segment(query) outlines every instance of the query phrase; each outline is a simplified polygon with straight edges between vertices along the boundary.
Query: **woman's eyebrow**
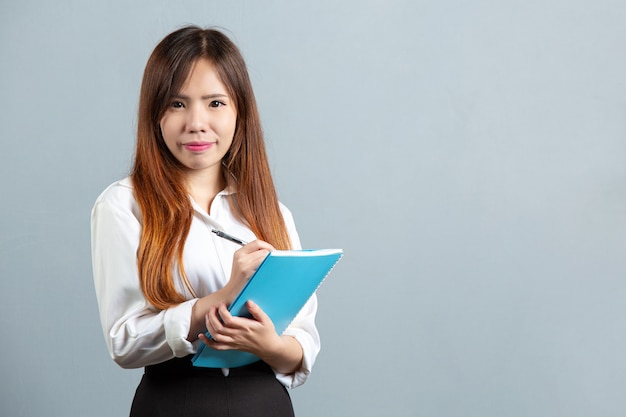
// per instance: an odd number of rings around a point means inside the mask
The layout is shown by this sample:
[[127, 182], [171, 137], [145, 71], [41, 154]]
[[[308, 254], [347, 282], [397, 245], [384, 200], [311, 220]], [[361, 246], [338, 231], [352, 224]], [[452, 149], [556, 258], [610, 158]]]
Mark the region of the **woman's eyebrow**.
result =
[[[228, 98], [227, 94], [218, 93], [214, 93], [214, 94], [205, 95], [201, 96], [201, 99], [204, 100], [218, 98]], [[177, 99], [189, 100], [190, 98], [189, 96], [181, 94], [176, 94], [171, 97]]]

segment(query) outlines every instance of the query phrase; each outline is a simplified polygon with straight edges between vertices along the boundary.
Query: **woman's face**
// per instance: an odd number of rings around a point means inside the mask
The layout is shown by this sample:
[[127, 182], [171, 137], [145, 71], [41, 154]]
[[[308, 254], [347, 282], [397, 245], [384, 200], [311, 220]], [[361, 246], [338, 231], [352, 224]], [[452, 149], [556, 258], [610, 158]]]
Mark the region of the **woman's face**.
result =
[[167, 147], [177, 160], [189, 170], [199, 173], [201, 171], [219, 173], [221, 169], [221, 161], [231, 145], [235, 130], [237, 116], [234, 102], [229, 96], [225, 87], [220, 80], [212, 63], [204, 59], [200, 59], [194, 65], [180, 92], [174, 96], [160, 122], [161, 131]]

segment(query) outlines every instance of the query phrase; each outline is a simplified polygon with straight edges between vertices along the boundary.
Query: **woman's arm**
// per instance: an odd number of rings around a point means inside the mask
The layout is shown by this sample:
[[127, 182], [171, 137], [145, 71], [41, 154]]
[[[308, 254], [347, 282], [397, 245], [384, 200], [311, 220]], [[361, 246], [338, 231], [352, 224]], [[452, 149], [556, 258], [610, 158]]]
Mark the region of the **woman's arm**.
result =
[[147, 302], [140, 287], [137, 270], [136, 255], [141, 228], [139, 211], [132, 194], [132, 189], [128, 181], [124, 180], [113, 185], [103, 192], [94, 205], [91, 220], [93, 276], [103, 332], [109, 352], [114, 361], [124, 368], [136, 368], [161, 362], [176, 357], [192, 354], [195, 350], [193, 345], [186, 340], [191, 313], [196, 300], [190, 300], [169, 309], [161, 311], [156, 309]]
[[[188, 340], [193, 341], [199, 338], [210, 347], [217, 350], [227, 350], [231, 349], [244, 351], [255, 354], [267, 363], [278, 372], [289, 374], [296, 372], [302, 364], [303, 351], [301, 346], [295, 338], [288, 336], [278, 336], [271, 320], [255, 303], [248, 302], [247, 307], [253, 319], [233, 317], [229, 312], [227, 307], [241, 290], [273, 247], [264, 241], [256, 240], [236, 251], [233, 260], [233, 266], [230, 280], [223, 289], [200, 299], [194, 306]], [[205, 329], [209, 331], [213, 340], [208, 339], [204, 334]]]
[[263, 241], [257, 240], [246, 245], [235, 252], [233, 259], [233, 265], [230, 279], [226, 285], [220, 290], [199, 299], [195, 304], [192, 310], [191, 317], [191, 322], [187, 340], [192, 342], [198, 339], [198, 333], [206, 331], [206, 317], [214, 306], [225, 304], [229, 305], [234, 299], [270, 251], [274, 250], [273, 246]]
[[[260, 308], [253, 304], [248, 305], [248, 309], [253, 315], [254, 320], [233, 317], [229, 314], [225, 305], [211, 309], [207, 316], [205, 325], [214, 340], [209, 340], [202, 335], [199, 337], [209, 346], [217, 350], [234, 349], [246, 351], [254, 354], [260, 357], [276, 371], [278, 379], [286, 386], [291, 388], [304, 384], [312, 368], [320, 349], [320, 339], [315, 323], [315, 317], [317, 309], [317, 297], [313, 295], [281, 336], [277, 334], [270, 320]], [[285, 206], [281, 205], [281, 209], [292, 243], [293, 250], [302, 248], [299, 239], [291, 213]]]

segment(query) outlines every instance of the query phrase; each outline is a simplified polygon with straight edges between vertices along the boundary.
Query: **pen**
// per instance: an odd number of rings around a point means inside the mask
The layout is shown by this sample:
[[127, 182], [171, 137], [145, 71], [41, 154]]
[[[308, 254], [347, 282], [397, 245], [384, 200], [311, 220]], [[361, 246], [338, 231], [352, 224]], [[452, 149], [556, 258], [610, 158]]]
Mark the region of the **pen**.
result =
[[214, 229], [212, 229], [212, 232], [216, 234], [218, 236], [225, 239], [237, 244], [243, 246], [247, 244], [247, 242], [228, 234], [220, 230]]

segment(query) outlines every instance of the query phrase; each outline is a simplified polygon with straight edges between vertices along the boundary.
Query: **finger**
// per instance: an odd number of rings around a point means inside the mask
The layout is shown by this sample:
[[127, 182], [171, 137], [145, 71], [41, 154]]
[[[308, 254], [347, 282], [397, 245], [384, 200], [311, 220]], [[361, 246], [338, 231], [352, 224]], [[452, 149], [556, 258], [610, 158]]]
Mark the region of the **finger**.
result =
[[211, 335], [213, 339], [219, 338], [219, 335], [223, 334], [224, 330], [223, 324], [219, 316], [218, 310], [216, 306], [212, 306], [206, 316], [206, 326], [208, 331]]
[[207, 337], [205, 333], [201, 333], [199, 334], [198, 335], [198, 339], [199, 339], [204, 343], [208, 345], [213, 341]]
[[203, 343], [212, 347], [216, 343], [214, 339], [218, 332], [215, 328], [215, 321], [211, 317], [212, 315], [210, 309], [207, 314], [204, 315], [205, 324], [207, 329], [206, 333], [202, 333], [198, 334], [198, 339], [200, 339]]
[[227, 327], [232, 327], [231, 323], [233, 318], [233, 317], [230, 313], [225, 303], [220, 303], [220, 304], [217, 308], [217, 314], [223, 325]]
[[247, 258], [246, 258], [250, 265], [254, 267], [254, 269], [258, 268], [259, 265], [263, 262], [270, 252], [271, 251], [269, 251], [265, 249], [260, 249], [247, 255]]
[[224, 334], [228, 334], [230, 336], [234, 336], [238, 332], [245, 329], [249, 320], [246, 318], [235, 316], [231, 314], [225, 304], [221, 304], [219, 308], [218, 313], [222, 321]]
[[210, 323], [216, 334], [232, 337], [238, 330], [242, 329], [244, 324], [241, 318], [239, 317], [232, 316], [228, 309], [227, 305], [224, 303], [219, 303], [221, 304], [212, 307], [212, 314], [210, 318]]
[[235, 255], [233, 259], [233, 270], [242, 271], [245, 275], [249, 275], [254, 272], [267, 256], [269, 254], [269, 250], [261, 248], [248, 251], [242, 247]]
[[260, 251], [258, 250], [272, 251], [276, 249], [269, 243], [262, 240], [257, 239], [249, 243], [242, 248], [245, 248], [247, 252]]
[[234, 260], [239, 263], [241, 267], [257, 266], [266, 258], [270, 251], [265, 249], [260, 249], [249, 252], [245, 252], [238, 255]]
[[271, 321], [269, 317], [258, 305], [251, 300], [247, 300], [246, 307], [252, 316], [255, 320], [264, 324]]
[[207, 338], [204, 334], [201, 334], [197, 337], [204, 343], [209, 347], [216, 350], [227, 350], [232, 349], [229, 345], [225, 343], [217, 342], [215, 340]]

